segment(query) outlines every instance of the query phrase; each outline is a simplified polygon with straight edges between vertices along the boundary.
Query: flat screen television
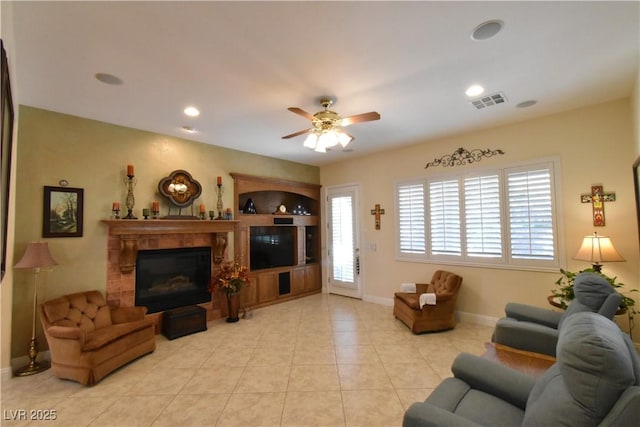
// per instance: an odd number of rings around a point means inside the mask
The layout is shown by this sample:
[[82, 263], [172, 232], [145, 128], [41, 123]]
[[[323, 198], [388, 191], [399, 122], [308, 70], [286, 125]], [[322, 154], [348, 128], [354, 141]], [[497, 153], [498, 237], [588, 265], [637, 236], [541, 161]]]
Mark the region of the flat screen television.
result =
[[286, 226], [252, 226], [250, 229], [250, 240], [249, 244], [250, 254], [250, 270], [256, 270], [295, 265], [296, 239], [296, 227]]

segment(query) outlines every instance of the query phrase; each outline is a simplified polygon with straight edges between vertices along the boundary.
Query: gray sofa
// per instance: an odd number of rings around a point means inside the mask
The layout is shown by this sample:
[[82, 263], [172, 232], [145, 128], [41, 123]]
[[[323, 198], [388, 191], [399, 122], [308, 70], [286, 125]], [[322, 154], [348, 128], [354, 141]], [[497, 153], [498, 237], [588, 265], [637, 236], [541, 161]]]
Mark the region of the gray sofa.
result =
[[505, 366], [473, 355], [462, 353], [455, 360], [452, 369], [454, 377], [445, 379], [424, 402], [411, 405], [405, 413], [403, 427], [446, 426], [624, 426], [637, 425], [640, 415], [640, 358], [629, 337], [621, 331], [615, 323], [595, 313], [585, 312], [576, 314], [566, 319], [558, 340], [556, 363], [539, 378], [535, 379]]
[[596, 273], [585, 272], [576, 276], [574, 283], [574, 292], [575, 298], [569, 305], [564, 313], [555, 312], [551, 310], [517, 303], [510, 303], [505, 306], [506, 317], [497, 321], [492, 340], [497, 343], [522, 350], [544, 354], [555, 357], [559, 330], [564, 322], [570, 315], [580, 312], [596, 312], [609, 319], [613, 318], [621, 303], [621, 297], [605, 278]]

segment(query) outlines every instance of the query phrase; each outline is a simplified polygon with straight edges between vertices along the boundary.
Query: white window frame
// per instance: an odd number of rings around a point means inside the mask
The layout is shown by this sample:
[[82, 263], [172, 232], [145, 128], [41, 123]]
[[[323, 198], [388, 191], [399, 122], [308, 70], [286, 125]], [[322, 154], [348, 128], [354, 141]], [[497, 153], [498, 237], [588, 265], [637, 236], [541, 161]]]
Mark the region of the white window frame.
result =
[[[557, 271], [564, 262], [564, 243], [560, 232], [562, 215], [560, 190], [561, 186], [560, 161], [558, 157], [554, 157], [505, 165], [498, 167], [480, 168], [469, 171], [453, 171], [447, 174], [432, 175], [423, 178], [398, 181], [395, 184], [396, 212], [398, 212], [396, 223], [397, 236], [396, 241], [396, 260], [404, 261], [462, 265], [497, 268], [542, 271]], [[550, 173], [550, 188], [554, 259], [533, 259], [511, 256], [511, 242], [509, 198], [507, 186], [507, 180], [508, 174], [529, 170], [533, 171], [541, 168], [548, 169]], [[501, 257], [468, 256], [466, 241], [464, 179], [489, 175], [493, 173], [499, 175], [499, 184], [501, 247]], [[431, 246], [431, 227], [429, 189], [431, 183], [438, 182], [447, 180], [458, 180], [459, 184], [461, 255], [455, 255], [433, 253]], [[425, 253], [402, 253], [400, 246], [400, 210], [399, 191], [404, 186], [422, 184], [424, 189], [425, 234], [424, 238], [425, 246]]]

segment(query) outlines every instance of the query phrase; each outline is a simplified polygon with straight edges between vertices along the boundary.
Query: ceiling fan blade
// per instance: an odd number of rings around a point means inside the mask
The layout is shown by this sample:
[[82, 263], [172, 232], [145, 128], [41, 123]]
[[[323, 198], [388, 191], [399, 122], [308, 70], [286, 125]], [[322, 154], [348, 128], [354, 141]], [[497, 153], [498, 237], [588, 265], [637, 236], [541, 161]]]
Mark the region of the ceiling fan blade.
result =
[[311, 129], [304, 129], [306, 130], [299, 131], [282, 137], [282, 139], [287, 139], [295, 137], [301, 135], [305, 134], [311, 131]]
[[341, 122], [342, 126], [346, 126], [357, 123], [369, 121], [380, 120], [380, 114], [376, 112], [369, 112], [366, 113], [355, 115], [343, 118]]
[[297, 107], [289, 107], [288, 110], [294, 113], [306, 118], [311, 121], [312, 121], [316, 118], [313, 115]]

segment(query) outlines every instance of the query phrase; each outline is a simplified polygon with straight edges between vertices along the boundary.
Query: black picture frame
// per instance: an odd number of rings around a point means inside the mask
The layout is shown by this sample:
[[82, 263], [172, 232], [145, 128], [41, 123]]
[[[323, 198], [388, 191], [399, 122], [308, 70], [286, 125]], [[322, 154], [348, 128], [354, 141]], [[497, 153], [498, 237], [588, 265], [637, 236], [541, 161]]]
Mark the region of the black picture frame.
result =
[[3, 278], [6, 271], [7, 245], [8, 222], [11, 168], [14, 115], [13, 102], [11, 94], [7, 55], [2, 40], [0, 39], [0, 122], [1, 129], [0, 140], [0, 211], [0, 231], [1, 235], [0, 250], [0, 279]]
[[[636, 206], [637, 219], [639, 234], [640, 232], [640, 157], [638, 157], [632, 166], [633, 170], [634, 188], [635, 192]], [[640, 233], [639, 235], [639, 241], [640, 239]]]
[[53, 237], [82, 237], [83, 233], [83, 189], [79, 188], [44, 186], [44, 192], [43, 215], [43, 225], [42, 236], [50, 238]]

